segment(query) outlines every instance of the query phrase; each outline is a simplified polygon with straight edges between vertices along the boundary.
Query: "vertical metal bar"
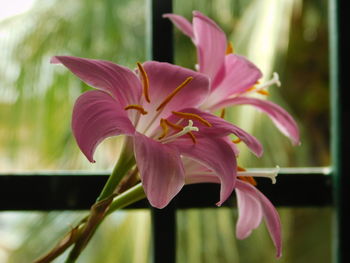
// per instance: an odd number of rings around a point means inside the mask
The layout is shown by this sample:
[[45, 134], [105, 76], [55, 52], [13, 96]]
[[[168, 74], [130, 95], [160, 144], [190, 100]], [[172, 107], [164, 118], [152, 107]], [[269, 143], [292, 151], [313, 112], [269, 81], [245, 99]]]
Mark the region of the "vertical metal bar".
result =
[[[172, 13], [172, 0], [150, 0], [149, 5], [150, 3], [149, 9], [151, 13], [149, 17], [151, 21], [148, 25], [149, 40], [148, 45], [149, 58], [159, 61], [173, 63], [173, 27], [169, 20], [162, 18], [163, 13]], [[158, 209], [152, 209], [152, 222], [153, 244], [153, 263], [176, 263], [176, 212], [173, 204], [169, 204], [166, 208], [160, 210]]]
[[350, 104], [346, 95], [346, 79], [348, 73], [345, 71], [349, 69], [349, 60], [345, 58], [346, 48], [349, 44], [346, 39], [347, 35], [345, 28], [346, 23], [345, 18], [345, 1], [341, 0], [329, 0], [330, 34], [330, 51], [331, 97], [332, 121], [331, 132], [332, 136], [331, 140], [332, 144], [332, 164], [334, 171], [334, 196], [336, 212], [335, 215], [335, 236], [334, 240], [335, 248], [334, 250], [335, 262], [340, 263], [350, 262], [350, 255], [347, 250], [347, 247], [350, 242], [349, 227], [350, 217], [348, 212], [350, 209], [350, 169], [346, 159], [350, 154], [349, 146], [350, 146], [349, 136], [350, 132], [349, 124], [350, 116]]
[[150, 0], [150, 16], [151, 22], [149, 28], [150, 37], [151, 37], [149, 45], [149, 57], [154, 60], [159, 61], [173, 63], [173, 27], [169, 19], [164, 19], [162, 16], [163, 14], [172, 12], [172, 0]]
[[170, 204], [165, 208], [160, 210], [158, 209], [152, 209], [152, 218], [153, 240], [153, 263], [175, 263], [176, 261], [176, 211], [174, 205]]

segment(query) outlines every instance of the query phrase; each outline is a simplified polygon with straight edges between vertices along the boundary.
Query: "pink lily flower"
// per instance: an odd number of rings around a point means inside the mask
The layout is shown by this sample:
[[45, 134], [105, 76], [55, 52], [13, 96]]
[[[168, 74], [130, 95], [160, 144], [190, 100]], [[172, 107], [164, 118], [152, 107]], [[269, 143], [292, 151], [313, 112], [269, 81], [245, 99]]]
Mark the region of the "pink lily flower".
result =
[[[276, 257], [279, 258], [282, 256], [281, 224], [279, 214], [271, 202], [252, 184], [256, 181], [250, 178], [261, 177], [270, 178], [275, 184], [278, 168], [270, 171], [262, 171], [258, 172], [250, 171], [241, 171], [237, 173], [238, 179], [235, 184], [235, 190], [237, 199], [238, 215], [238, 219], [236, 225], [236, 237], [239, 239], [245, 239], [253, 232], [251, 231], [258, 227], [264, 218], [269, 232], [276, 249]], [[220, 183], [218, 176], [201, 164], [191, 162], [191, 160], [185, 161], [186, 177], [186, 184], [203, 183]]]
[[249, 97], [250, 94], [256, 92], [267, 95], [266, 88], [274, 84], [280, 85], [277, 73], [275, 73], [273, 79], [264, 84], [256, 85], [262, 76], [261, 71], [251, 62], [242, 56], [232, 54], [233, 50], [221, 28], [212, 20], [198, 11], [194, 11], [192, 24], [184, 17], [174, 14], [167, 14], [163, 16], [168, 18], [186, 35], [191, 38], [197, 49], [198, 65], [198, 71], [207, 75], [210, 79], [211, 85], [209, 95], [206, 100], [201, 106], [201, 108], [212, 112], [215, 110], [224, 108], [228, 106], [247, 104], [251, 105], [268, 115], [283, 134], [290, 138], [293, 144], [299, 144], [299, 133], [297, 125], [293, 118], [284, 109], [272, 102], [261, 99]]
[[204, 75], [197, 72], [166, 63], [155, 62], [137, 63], [138, 69], [135, 73], [129, 69], [111, 62], [67, 56], [57, 56], [52, 58], [51, 63], [61, 63], [83, 81], [96, 89], [84, 93], [78, 98], [73, 109], [72, 124], [73, 133], [79, 147], [90, 162], [94, 162], [93, 155], [96, 148], [101, 141], [110, 136], [125, 135], [133, 142], [133, 148], [129, 152], [134, 152], [136, 163], [147, 198], [154, 207], [161, 208], [165, 207], [180, 190], [185, 183], [185, 173], [182, 157], [190, 158], [199, 162], [215, 173], [219, 179], [221, 186], [219, 206], [230, 196], [235, 186], [236, 180], [236, 153], [234, 145], [227, 139], [227, 135], [232, 133], [241, 138], [256, 155], [261, 156], [262, 148], [259, 142], [252, 136], [235, 126], [211, 114], [203, 112], [195, 108], [202, 104], [208, 95], [209, 89], [209, 79]]

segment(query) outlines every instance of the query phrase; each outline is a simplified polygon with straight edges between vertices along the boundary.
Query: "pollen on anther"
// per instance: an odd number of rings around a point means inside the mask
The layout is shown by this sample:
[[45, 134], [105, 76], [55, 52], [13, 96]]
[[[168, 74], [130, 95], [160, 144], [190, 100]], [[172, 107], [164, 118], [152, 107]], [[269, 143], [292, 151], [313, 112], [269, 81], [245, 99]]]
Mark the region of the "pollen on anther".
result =
[[[249, 176], [237, 176], [237, 178], [250, 184], [254, 186], [258, 185], [257, 184], [256, 180], [253, 177]], [[241, 172], [245, 172], [246, 170], [246, 169], [240, 166], [237, 166], [237, 171]]]
[[271, 94], [266, 90], [264, 89], [259, 89], [261, 90], [257, 90], [257, 94], [258, 92], [259, 94], [267, 96]]
[[237, 171], [243, 172], [247, 170], [246, 169], [240, 166], [237, 166]]
[[232, 44], [233, 43], [229, 42], [228, 41], [226, 51], [226, 55], [231, 54], [235, 53], [234, 52], [234, 49]]
[[125, 110], [134, 109], [138, 111], [143, 115], [146, 115], [148, 112], [145, 110], [144, 109], [141, 105], [132, 104], [127, 106], [123, 109]]
[[143, 91], [143, 93], [145, 97], [146, 101], [150, 103], [149, 88], [149, 80], [146, 72], [141, 63], [137, 62], [137, 66], [139, 70], [142, 77]]
[[249, 176], [238, 176], [238, 180], [239, 179], [248, 183], [254, 186], [257, 186], [257, 182], [256, 181], [253, 177]]
[[193, 119], [197, 120], [206, 126], [211, 127], [212, 127], [212, 124], [200, 116], [196, 114], [192, 113], [190, 113], [180, 112], [172, 111], [173, 114], [179, 117], [187, 119]]
[[220, 113], [220, 118], [224, 119], [226, 114], [226, 108], [223, 108]]
[[232, 140], [233, 143], [237, 144], [241, 142], [242, 140], [240, 138], [236, 138], [238, 139]]

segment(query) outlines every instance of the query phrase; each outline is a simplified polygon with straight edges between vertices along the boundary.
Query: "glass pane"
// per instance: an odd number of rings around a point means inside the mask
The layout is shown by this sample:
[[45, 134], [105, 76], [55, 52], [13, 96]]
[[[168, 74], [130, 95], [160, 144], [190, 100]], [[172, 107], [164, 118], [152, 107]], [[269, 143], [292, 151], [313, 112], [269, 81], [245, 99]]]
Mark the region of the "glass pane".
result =
[[[73, 103], [80, 93], [90, 88], [61, 66], [50, 64], [50, 58], [55, 55], [69, 55], [110, 60], [134, 69], [136, 62], [145, 60], [145, 1], [141, 0], [101, 1], [79, 0], [75, 1], [63, 0], [38, 0], [12, 6], [14, 10], [0, 12], [0, 45], [2, 51], [0, 55], [0, 146], [0, 166], [2, 170], [73, 169], [99, 169], [113, 166], [120, 143], [119, 139], [106, 141], [98, 149], [96, 155], [97, 164], [91, 165], [79, 151], [71, 133], [70, 122]], [[9, 16], [15, 12], [23, 12], [25, 6], [29, 10], [16, 16]]]
[[[53, 212], [47, 213], [10, 212], [6, 213], [0, 213], [0, 262], [15, 263], [24, 263], [31, 262], [41, 256], [55, 245], [63, 236], [66, 233], [88, 213], [84, 212]], [[145, 263], [149, 262], [151, 241], [150, 230], [150, 212], [147, 210], [130, 210], [114, 213], [108, 217], [100, 227], [87, 247], [78, 259], [77, 263], [92, 263], [101, 262], [105, 263], [120, 262], [126, 262]], [[53, 261], [56, 263], [64, 262], [68, 254], [66, 253]]]
[[264, 224], [252, 232], [251, 236], [244, 240], [237, 240], [235, 236], [235, 225], [237, 217], [237, 210], [229, 208], [222, 208], [220, 209], [195, 209], [179, 211], [177, 217], [178, 221], [177, 246], [177, 256], [178, 262], [185, 263], [207, 263], [216, 262], [225, 263], [233, 262], [237, 263], [252, 262], [269, 263], [273, 262], [288, 263], [302, 263], [331, 262], [332, 237], [331, 230], [332, 209], [328, 208], [286, 208], [278, 209], [282, 219], [283, 255], [278, 261], [275, 257], [275, 251], [267, 230]]
[[[284, 107], [298, 122], [301, 132], [301, 146], [295, 147], [278, 131], [267, 117], [250, 106], [237, 106], [227, 111], [226, 118], [255, 135], [262, 143], [265, 149], [263, 157], [258, 159], [248, 152], [246, 147], [239, 145], [242, 150], [239, 159], [240, 164], [245, 167], [269, 167], [278, 165], [282, 167], [295, 166], [329, 166], [329, 94], [327, 0], [302, 1], [256, 0], [245, 1], [237, 0], [206, 1], [198, 0], [175, 0], [175, 13], [182, 15], [191, 21], [192, 17], [191, 10], [199, 10], [214, 20], [225, 32], [229, 41], [233, 43], [235, 53], [243, 55], [256, 64], [264, 74], [263, 82], [271, 78], [274, 71], [279, 73], [282, 84], [280, 88], [273, 86], [268, 89], [270, 95], [268, 99]], [[190, 39], [175, 29], [175, 54], [177, 64], [192, 68], [196, 63], [196, 52]], [[267, 96], [258, 95], [261, 99]]]

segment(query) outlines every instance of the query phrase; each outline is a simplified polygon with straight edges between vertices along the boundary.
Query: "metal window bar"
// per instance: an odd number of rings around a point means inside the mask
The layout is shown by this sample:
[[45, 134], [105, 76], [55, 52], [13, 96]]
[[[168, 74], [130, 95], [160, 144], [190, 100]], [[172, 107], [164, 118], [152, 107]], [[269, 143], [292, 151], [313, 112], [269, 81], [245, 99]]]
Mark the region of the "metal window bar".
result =
[[[344, 34], [345, 20], [345, 1], [339, 0], [329, 0], [330, 24], [331, 79], [332, 129], [332, 168], [307, 168], [281, 169], [277, 186], [271, 186], [270, 182], [259, 180], [258, 186], [271, 200], [276, 206], [291, 207], [326, 206], [335, 205], [335, 215], [334, 262], [341, 263], [350, 262], [350, 257], [346, 250], [346, 244], [349, 244], [349, 218], [344, 211], [349, 211], [350, 190], [350, 172], [345, 160], [349, 152], [349, 137], [343, 135], [350, 134], [348, 122], [350, 118], [349, 105], [345, 100], [345, 68], [349, 68], [343, 52], [348, 44]], [[107, 179], [108, 173], [100, 173], [64, 171], [52, 172], [0, 174], [0, 211], [38, 210], [42, 211], [61, 210], [74, 210], [89, 209], [98, 195]], [[162, 262], [176, 262], [176, 222], [175, 217], [177, 209], [214, 207], [218, 197], [219, 186], [211, 184], [185, 186], [178, 196], [172, 201], [168, 208], [162, 210], [152, 209], [154, 244], [153, 250], [155, 263]], [[161, 14], [172, 12], [172, 0], [149, 0], [150, 20], [148, 26], [151, 38], [148, 43], [150, 58], [161, 61], [173, 62], [173, 55], [172, 26], [169, 21], [161, 18]], [[134, 204], [128, 208], [150, 208], [148, 202], [144, 200]], [[232, 198], [223, 205], [225, 206], [233, 206]], [[298, 195], [294, 190], [298, 188]]]
[[331, 93], [331, 149], [333, 176], [333, 189], [335, 210], [334, 247], [334, 262], [341, 263], [350, 262], [350, 256], [347, 252], [347, 247], [350, 241], [349, 230], [349, 224], [350, 218], [347, 212], [350, 208], [349, 199], [350, 201], [350, 193], [349, 189], [350, 183], [350, 170], [346, 158], [350, 157], [349, 142], [349, 131], [350, 109], [349, 102], [347, 101], [345, 81], [346, 81], [346, 72], [349, 68], [349, 59], [345, 59], [346, 49], [349, 44], [347, 34], [345, 34], [345, 15], [345, 0], [329, 0], [330, 57]]

